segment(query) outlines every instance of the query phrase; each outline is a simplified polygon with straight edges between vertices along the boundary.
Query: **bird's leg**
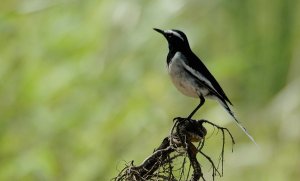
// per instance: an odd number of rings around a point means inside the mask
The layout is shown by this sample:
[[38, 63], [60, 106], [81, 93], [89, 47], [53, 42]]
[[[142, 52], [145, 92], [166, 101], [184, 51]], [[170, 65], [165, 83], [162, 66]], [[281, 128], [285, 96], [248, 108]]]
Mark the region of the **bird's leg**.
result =
[[204, 103], [205, 102], [205, 98], [201, 95], [199, 96], [200, 100], [200, 103], [199, 104], [191, 113], [187, 118], [189, 121], [192, 117], [197, 111]]

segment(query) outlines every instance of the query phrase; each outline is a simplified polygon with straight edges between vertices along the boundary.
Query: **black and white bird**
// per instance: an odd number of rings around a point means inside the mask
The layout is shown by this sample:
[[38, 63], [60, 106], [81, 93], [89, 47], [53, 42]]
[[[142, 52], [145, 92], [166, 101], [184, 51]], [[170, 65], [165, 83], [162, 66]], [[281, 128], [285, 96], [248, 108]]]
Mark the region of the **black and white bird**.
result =
[[255, 140], [253, 138], [241, 124], [235, 116], [233, 112], [230, 108], [228, 104], [232, 105], [232, 104], [221, 87], [213, 76], [202, 62], [192, 51], [189, 45], [188, 39], [185, 34], [181, 31], [172, 29], [173, 30], [162, 30], [155, 28], [153, 29], [160, 33], [167, 39], [169, 48], [169, 52], [167, 56], [167, 64], [168, 72], [171, 78], [173, 83], [178, 90], [185, 95], [191, 97], [200, 98], [200, 103], [191, 113], [186, 119], [190, 119], [205, 102], [205, 98], [209, 98], [217, 100], [233, 118], [237, 124], [252, 141], [256, 144]]

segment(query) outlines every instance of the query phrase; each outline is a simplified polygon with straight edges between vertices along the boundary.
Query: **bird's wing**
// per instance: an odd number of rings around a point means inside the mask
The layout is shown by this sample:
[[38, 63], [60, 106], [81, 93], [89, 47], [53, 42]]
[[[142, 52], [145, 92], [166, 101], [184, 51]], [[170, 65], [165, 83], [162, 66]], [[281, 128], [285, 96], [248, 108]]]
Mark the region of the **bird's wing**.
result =
[[[232, 105], [231, 101], [228, 98], [223, 90], [219, 84], [213, 76], [202, 62], [194, 53], [191, 53], [192, 57], [192, 58], [187, 61], [188, 60], [185, 60], [184, 65], [186, 69], [199, 79], [203, 81], [219, 94], [219, 95], [231, 105]], [[195, 67], [195, 69], [191, 68], [194, 67]]]
[[200, 85], [207, 88], [211, 94], [215, 95], [215, 96], [226, 104], [226, 102], [224, 98], [219, 94], [208, 80], [199, 73], [195, 71], [190, 67], [188, 66], [184, 63], [183, 64], [185, 70], [188, 74], [196, 79]]

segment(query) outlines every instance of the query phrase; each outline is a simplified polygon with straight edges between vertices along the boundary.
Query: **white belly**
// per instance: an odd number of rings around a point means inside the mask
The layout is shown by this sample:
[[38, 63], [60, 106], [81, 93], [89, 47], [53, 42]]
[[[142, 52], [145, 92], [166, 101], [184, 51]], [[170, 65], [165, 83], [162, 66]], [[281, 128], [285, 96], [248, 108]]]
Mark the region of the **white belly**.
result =
[[199, 82], [196, 81], [190, 74], [185, 71], [181, 59], [186, 58], [181, 55], [181, 53], [176, 53], [174, 57], [170, 63], [169, 62], [168, 71], [170, 76], [173, 83], [178, 90], [182, 93], [187, 96], [194, 97], [198, 98], [201, 95], [205, 96], [208, 94], [208, 90], [200, 86], [199, 87]]

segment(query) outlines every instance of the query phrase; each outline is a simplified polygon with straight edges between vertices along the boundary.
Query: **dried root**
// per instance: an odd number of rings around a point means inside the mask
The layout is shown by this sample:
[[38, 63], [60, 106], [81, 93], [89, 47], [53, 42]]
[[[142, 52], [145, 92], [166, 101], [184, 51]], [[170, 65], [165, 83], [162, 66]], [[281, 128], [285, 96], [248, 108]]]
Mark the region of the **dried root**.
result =
[[[234, 140], [231, 134], [227, 128], [224, 128], [214, 124], [206, 120], [195, 120], [183, 118], [175, 118], [173, 127], [169, 136], [163, 139], [163, 140], [159, 147], [147, 158], [139, 166], [135, 166], [133, 161], [130, 163], [125, 165], [125, 168], [120, 171], [117, 177], [113, 178], [114, 181], [153, 181], [163, 181], [167, 180], [172, 181], [185, 181], [189, 180], [192, 181], [205, 180], [200, 164], [197, 159], [197, 153], [199, 153], [205, 158], [206, 158], [211, 165], [212, 169], [212, 178], [215, 179], [215, 176], [223, 176], [224, 149], [225, 145], [225, 133], [228, 133], [234, 145]], [[222, 148], [220, 156], [221, 168], [220, 172], [218, 166], [216, 166], [212, 159], [202, 151], [204, 145], [207, 132], [203, 124], [205, 123], [211, 125], [222, 131]], [[192, 142], [199, 142], [197, 149]], [[193, 170], [192, 175], [191, 170]]]

